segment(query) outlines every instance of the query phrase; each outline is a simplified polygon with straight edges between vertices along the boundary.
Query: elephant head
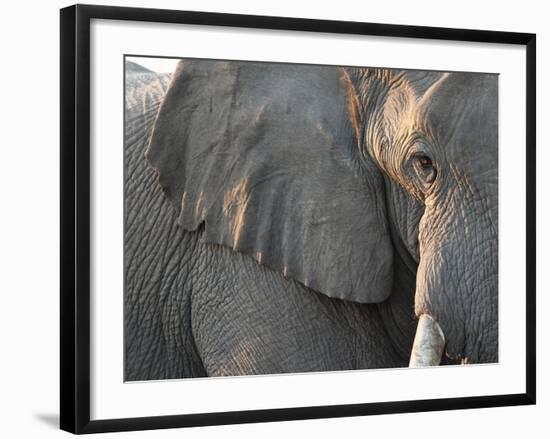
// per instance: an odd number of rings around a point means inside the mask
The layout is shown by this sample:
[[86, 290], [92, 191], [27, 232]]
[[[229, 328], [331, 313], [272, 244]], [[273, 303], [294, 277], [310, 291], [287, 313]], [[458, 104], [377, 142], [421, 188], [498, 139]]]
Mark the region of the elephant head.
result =
[[439, 364], [444, 349], [447, 357], [463, 362], [492, 362], [497, 360], [497, 76], [486, 74], [426, 72], [378, 69], [195, 60], [180, 62], [156, 120], [147, 157], [158, 172], [159, 182], [178, 212], [178, 223], [187, 230], [203, 229], [204, 242], [226, 246], [255, 258], [259, 263], [328, 296], [363, 303], [381, 303], [392, 294], [396, 249], [405, 252], [416, 268], [415, 311], [419, 323], [411, 356], [411, 365]]

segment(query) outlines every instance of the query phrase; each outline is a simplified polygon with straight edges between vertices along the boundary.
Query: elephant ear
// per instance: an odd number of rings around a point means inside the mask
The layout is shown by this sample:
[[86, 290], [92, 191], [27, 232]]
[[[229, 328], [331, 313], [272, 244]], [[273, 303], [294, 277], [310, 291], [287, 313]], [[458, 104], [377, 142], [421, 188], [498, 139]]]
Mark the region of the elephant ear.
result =
[[261, 264], [330, 297], [362, 302], [381, 302], [391, 292], [393, 251], [386, 221], [383, 179], [376, 166], [359, 155], [357, 107], [344, 71], [335, 67], [195, 60], [180, 62], [157, 118], [147, 156], [159, 174], [159, 183], [178, 211], [178, 221], [186, 230], [195, 231], [204, 223], [203, 241], [227, 246], [253, 257]]

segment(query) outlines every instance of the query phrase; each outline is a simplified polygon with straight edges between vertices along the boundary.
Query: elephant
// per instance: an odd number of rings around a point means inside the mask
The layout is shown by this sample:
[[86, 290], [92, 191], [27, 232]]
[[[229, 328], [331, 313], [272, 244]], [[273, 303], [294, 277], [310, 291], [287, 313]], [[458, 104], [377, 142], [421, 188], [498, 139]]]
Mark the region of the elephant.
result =
[[494, 74], [196, 59], [180, 59], [173, 74], [158, 74], [126, 61], [125, 153], [125, 361], [124, 376], [127, 381], [185, 378], [489, 363], [498, 362], [498, 76]]

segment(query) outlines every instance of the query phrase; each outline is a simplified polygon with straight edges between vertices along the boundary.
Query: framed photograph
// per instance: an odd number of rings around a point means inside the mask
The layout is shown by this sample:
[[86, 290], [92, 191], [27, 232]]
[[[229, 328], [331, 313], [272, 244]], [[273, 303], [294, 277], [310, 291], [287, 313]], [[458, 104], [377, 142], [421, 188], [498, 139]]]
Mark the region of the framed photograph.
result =
[[76, 5], [61, 10], [61, 428], [74, 433], [85, 433], [535, 404], [535, 34], [195, 12]]

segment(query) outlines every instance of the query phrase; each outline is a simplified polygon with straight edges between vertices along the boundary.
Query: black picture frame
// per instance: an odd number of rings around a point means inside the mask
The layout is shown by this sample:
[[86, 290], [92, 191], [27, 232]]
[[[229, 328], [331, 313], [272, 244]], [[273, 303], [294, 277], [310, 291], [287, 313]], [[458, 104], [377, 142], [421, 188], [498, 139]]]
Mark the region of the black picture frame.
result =
[[[351, 22], [167, 10], [80, 5], [75, 5], [60, 10], [60, 65], [61, 197], [60, 348], [60, 428], [76, 434], [197, 426], [337, 417], [535, 404], [536, 398], [535, 280], [536, 252], [535, 220], [536, 212], [536, 165], [536, 38], [536, 34]], [[309, 407], [132, 418], [90, 420], [90, 145], [90, 23], [91, 19], [122, 20], [279, 30], [349, 34], [521, 45], [526, 46], [526, 159], [527, 163], [526, 244], [526, 393], [504, 395]]]

